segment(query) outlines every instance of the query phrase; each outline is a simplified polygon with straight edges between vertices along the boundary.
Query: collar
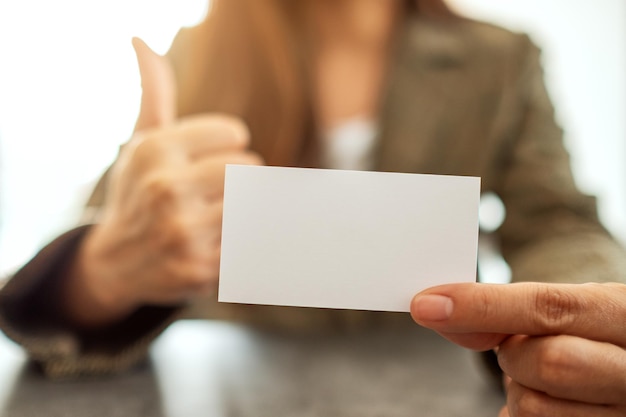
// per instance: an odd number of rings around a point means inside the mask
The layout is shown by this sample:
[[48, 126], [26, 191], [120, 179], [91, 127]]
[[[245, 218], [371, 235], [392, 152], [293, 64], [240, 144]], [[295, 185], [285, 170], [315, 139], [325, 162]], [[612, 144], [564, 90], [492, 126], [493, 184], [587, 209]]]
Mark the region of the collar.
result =
[[411, 17], [406, 25], [403, 40], [405, 47], [407, 63], [421, 67], [428, 67], [434, 69], [445, 69], [460, 66], [465, 63], [469, 55], [469, 49], [467, 43], [467, 26], [462, 18], [460, 23], [457, 19], [450, 21], [421, 17]]

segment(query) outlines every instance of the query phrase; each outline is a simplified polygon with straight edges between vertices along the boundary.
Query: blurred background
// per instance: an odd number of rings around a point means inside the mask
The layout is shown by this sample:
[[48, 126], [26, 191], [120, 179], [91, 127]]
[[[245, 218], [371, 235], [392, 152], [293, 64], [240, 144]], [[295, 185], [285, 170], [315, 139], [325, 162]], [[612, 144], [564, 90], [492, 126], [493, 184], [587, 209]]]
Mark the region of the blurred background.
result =
[[[198, 22], [209, 8], [206, 0], [110, 0], [106, 2], [88, 2], [76, 0], [5, 0], [0, 3], [0, 277], [11, 272], [57, 234], [76, 223], [82, 206], [94, 182], [115, 157], [119, 145], [129, 138], [138, 110], [140, 95], [140, 82], [130, 38], [140, 36], [159, 53], [165, 53], [178, 29]], [[542, 47], [548, 87], [556, 106], [558, 120], [564, 128], [578, 184], [585, 192], [597, 195], [602, 220], [621, 241], [626, 243], [626, 76], [626, 3], [622, 0], [449, 0], [450, 5], [465, 15], [527, 33]], [[497, 204], [487, 199], [481, 220], [486, 223], [499, 216]], [[492, 270], [496, 275], [503, 272], [497, 266]]]

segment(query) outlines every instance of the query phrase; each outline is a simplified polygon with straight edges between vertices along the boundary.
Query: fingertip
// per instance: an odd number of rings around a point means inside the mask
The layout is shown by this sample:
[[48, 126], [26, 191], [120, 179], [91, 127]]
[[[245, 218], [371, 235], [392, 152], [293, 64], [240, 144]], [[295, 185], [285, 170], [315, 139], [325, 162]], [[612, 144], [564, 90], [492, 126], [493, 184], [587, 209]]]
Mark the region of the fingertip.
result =
[[242, 149], [248, 146], [250, 139], [250, 131], [247, 124], [241, 118], [225, 113], [207, 113], [186, 117], [183, 123], [193, 126], [203, 127], [201, 129], [209, 128], [213, 131], [220, 132], [223, 139], [225, 139], [229, 147], [233, 146]]
[[140, 37], [132, 37], [131, 41], [136, 55], [142, 91], [140, 110], [135, 127], [135, 131], [154, 127], [163, 126], [174, 121], [177, 113], [176, 102], [177, 91], [175, 78], [170, 64], [165, 57], [158, 54], [153, 50]]
[[246, 123], [242, 120], [238, 118], [232, 118], [231, 121], [230, 127], [232, 131], [234, 139], [243, 147], [245, 147], [249, 144], [250, 138], [250, 131]]
[[266, 165], [265, 161], [258, 153], [251, 151], [250, 151], [246, 153], [246, 155], [249, 159], [249, 165], [259, 166], [263, 166]]
[[414, 295], [411, 301], [410, 306], [410, 313], [411, 317], [416, 323], [421, 324], [419, 321], [419, 316], [416, 309], [418, 297], [419, 297], [421, 293], [417, 293], [419, 294]]
[[152, 60], [159, 59], [163, 57], [156, 52], [142, 39], [138, 37], [132, 37], [131, 42], [136, 55], [140, 70], [145, 70], [144, 66], [149, 64]]
[[186, 118], [186, 123], [190, 123], [199, 127], [203, 130], [207, 129], [215, 134], [219, 134], [222, 140], [224, 146], [230, 149], [244, 149], [248, 147], [250, 140], [250, 132], [247, 124], [239, 117], [230, 114], [222, 113], [211, 113], [192, 116]]
[[135, 48], [141, 45], [144, 42], [138, 37], [134, 36], [131, 38], [131, 42], [133, 46], [134, 48], [135, 46]]
[[250, 132], [248, 126], [241, 118], [227, 114], [211, 114], [209, 120], [211, 120], [213, 124], [221, 129], [226, 133], [231, 146], [233, 145], [238, 148], [243, 149], [249, 145], [250, 139]]
[[432, 322], [441, 322], [449, 319], [452, 315], [454, 308], [453, 300], [449, 297], [437, 294], [427, 294], [419, 293], [412, 299], [410, 311], [413, 320], [422, 325]]
[[136, 54], [139, 55], [143, 53], [144, 51], [149, 50], [151, 51], [151, 48], [140, 38], [135, 36], [131, 38], [131, 43]]

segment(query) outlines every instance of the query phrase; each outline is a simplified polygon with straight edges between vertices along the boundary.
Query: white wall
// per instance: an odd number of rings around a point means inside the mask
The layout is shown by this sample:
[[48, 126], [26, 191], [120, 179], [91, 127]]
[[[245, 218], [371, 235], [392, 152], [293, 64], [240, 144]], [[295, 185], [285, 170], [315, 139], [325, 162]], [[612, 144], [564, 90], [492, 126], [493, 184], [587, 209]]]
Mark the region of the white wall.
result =
[[[112, 0], [105, 2], [74, 0], [13, 0], [0, 3], [0, 275], [25, 261], [47, 240], [73, 224], [89, 187], [116, 154], [117, 146], [128, 138], [138, 109], [140, 89], [130, 37], [138, 34], [161, 53], [165, 51], [179, 26], [195, 22], [205, 11], [205, 0]], [[544, 48], [547, 77], [573, 156], [577, 177], [582, 188], [599, 196], [602, 218], [613, 231], [626, 241], [626, 70], [626, 3], [622, 0], [449, 0], [460, 10], [470, 15], [500, 23], [516, 30], [527, 31]]]
[[7, 0], [0, 2], [0, 276], [26, 260], [46, 241], [75, 222], [84, 199], [93, 182], [116, 155], [117, 147], [129, 137], [138, 109], [140, 94], [140, 82], [131, 43], [131, 36], [140, 36], [159, 52], [165, 52], [179, 26], [196, 23], [206, 9], [206, 0], [113, 0], [97, 2], [77, 0]]

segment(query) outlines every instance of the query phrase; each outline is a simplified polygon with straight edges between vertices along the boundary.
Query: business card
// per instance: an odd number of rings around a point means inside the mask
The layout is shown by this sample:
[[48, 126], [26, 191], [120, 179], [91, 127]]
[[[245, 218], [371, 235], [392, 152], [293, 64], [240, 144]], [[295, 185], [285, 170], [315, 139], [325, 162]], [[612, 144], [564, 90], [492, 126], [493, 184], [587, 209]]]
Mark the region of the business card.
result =
[[426, 287], [455, 282], [474, 282], [476, 278], [480, 178], [473, 177], [256, 166], [227, 165], [226, 170], [219, 289], [219, 302], [365, 310], [409, 312], [411, 298]]

